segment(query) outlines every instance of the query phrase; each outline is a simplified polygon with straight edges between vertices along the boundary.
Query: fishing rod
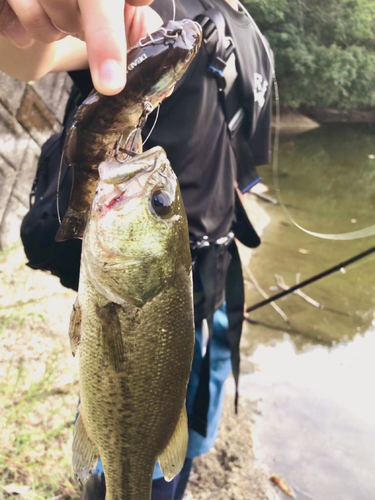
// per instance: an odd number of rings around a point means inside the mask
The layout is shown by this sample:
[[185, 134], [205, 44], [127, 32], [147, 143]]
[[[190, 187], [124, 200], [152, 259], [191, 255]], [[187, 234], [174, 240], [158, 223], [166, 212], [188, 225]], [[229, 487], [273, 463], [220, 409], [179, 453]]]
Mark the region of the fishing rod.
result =
[[253, 311], [278, 300], [304, 287], [321, 279], [345, 268], [351, 264], [360, 260], [370, 255], [375, 252], [375, 247], [372, 247], [367, 250], [341, 263], [302, 282], [290, 288], [272, 296], [267, 299], [260, 302], [246, 309], [246, 313], [249, 313]]

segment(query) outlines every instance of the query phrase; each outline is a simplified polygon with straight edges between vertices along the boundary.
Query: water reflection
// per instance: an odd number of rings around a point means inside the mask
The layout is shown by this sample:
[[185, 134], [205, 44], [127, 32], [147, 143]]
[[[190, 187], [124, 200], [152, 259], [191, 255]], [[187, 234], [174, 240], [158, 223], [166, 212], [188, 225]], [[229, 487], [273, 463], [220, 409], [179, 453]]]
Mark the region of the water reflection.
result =
[[[298, 222], [312, 230], [322, 232], [344, 232], [353, 230], [353, 220], [358, 221], [355, 230], [374, 224], [375, 192], [375, 162], [367, 158], [375, 149], [375, 137], [373, 129], [359, 127], [355, 128], [346, 126], [318, 129], [292, 138], [284, 137], [281, 143], [280, 158], [280, 173], [287, 173], [287, 177], [280, 179], [283, 198], [291, 208], [291, 212]], [[297, 349], [306, 343], [330, 345], [353, 338], [358, 332], [365, 333], [369, 327], [375, 307], [375, 274], [373, 270], [375, 259], [373, 255], [347, 268], [345, 273], [337, 273], [306, 287], [304, 291], [326, 309], [317, 309], [305, 303], [301, 298], [291, 295], [277, 303], [289, 317], [290, 323], [283, 321], [272, 308], [268, 306], [252, 313], [251, 318], [261, 323], [256, 334], [266, 341], [282, 331], [290, 332]], [[375, 237], [351, 241], [330, 241], [318, 239], [300, 231], [288, 220], [280, 206], [263, 203], [261, 208], [266, 211], [270, 221], [262, 236], [263, 244], [252, 253], [251, 264], [252, 272], [268, 295], [275, 294], [275, 274], [281, 275], [289, 287], [295, 284], [298, 277], [301, 281], [317, 274], [375, 245]], [[262, 170], [263, 179], [270, 188], [270, 195], [275, 196], [271, 166]], [[257, 292], [247, 288], [246, 293], [247, 304], [252, 305], [262, 300]], [[293, 149], [285, 147], [292, 142]]]
[[[296, 296], [290, 296], [277, 302], [289, 319], [285, 321], [269, 305], [250, 314], [257, 325], [246, 324], [243, 343], [244, 361], [240, 392], [251, 400], [260, 412], [256, 433], [259, 455], [272, 471], [284, 475], [297, 490], [299, 499], [331, 500], [373, 500], [375, 488], [375, 399], [372, 382], [375, 378], [375, 320], [375, 289], [374, 256], [346, 268], [346, 273], [337, 273], [305, 288], [304, 292], [326, 308], [319, 310]], [[283, 138], [280, 154], [280, 184], [284, 200], [298, 222], [310, 230], [326, 233], [353, 231], [374, 224], [375, 192], [375, 140], [374, 129], [344, 126], [319, 129], [299, 136]], [[275, 274], [281, 275], [288, 286], [294, 285], [297, 279], [304, 280], [375, 245], [375, 237], [360, 240], [340, 242], [317, 239], [298, 230], [286, 217], [280, 205], [262, 204], [261, 210], [265, 210], [270, 221], [263, 232], [261, 246], [252, 253], [250, 263], [252, 273], [268, 296], [275, 293]], [[263, 300], [249, 285], [246, 289], [246, 303], [252, 305]], [[271, 188], [270, 195], [274, 196], [271, 167], [262, 170], [264, 180]]]
[[283, 475], [296, 490], [298, 499], [335, 500], [372, 500], [375, 486], [375, 399], [372, 382], [375, 377], [375, 365], [372, 358], [375, 348], [375, 327], [364, 336], [358, 335], [352, 342], [330, 349], [316, 347], [297, 352], [293, 344], [286, 338], [276, 345], [258, 346], [245, 365], [252, 366], [251, 374], [243, 376], [241, 382], [241, 395], [251, 399], [257, 407], [256, 428], [257, 455], [274, 472]]
[[279, 184], [285, 202], [298, 223], [310, 230], [325, 233], [333, 233], [353, 231], [374, 224], [375, 192], [375, 161], [371, 159], [375, 152], [375, 130], [369, 127], [327, 126], [293, 137], [284, 137], [281, 143], [279, 169]]

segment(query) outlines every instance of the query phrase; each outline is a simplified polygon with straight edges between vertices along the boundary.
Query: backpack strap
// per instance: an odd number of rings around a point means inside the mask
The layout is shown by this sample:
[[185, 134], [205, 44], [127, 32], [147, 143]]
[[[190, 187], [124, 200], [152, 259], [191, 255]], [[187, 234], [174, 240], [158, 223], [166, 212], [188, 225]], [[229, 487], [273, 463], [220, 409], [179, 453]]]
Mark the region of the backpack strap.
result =
[[[208, 54], [211, 58], [208, 70], [217, 80], [219, 91], [222, 92], [226, 90], [229, 86], [227, 80], [225, 71], [229, 60], [234, 50], [234, 44], [232, 38], [226, 38], [226, 26], [224, 17], [220, 11], [216, 9], [209, 9], [199, 16], [197, 21], [201, 24], [203, 32], [203, 40]], [[226, 40], [230, 41], [229, 46], [226, 46]]]
[[[216, 79], [219, 95], [219, 99], [223, 108], [227, 122], [234, 116], [240, 107], [235, 83], [238, 77], [235, 62], [235, 46], [232, 38], [226, 36], [226, 25], [224, 15], [217, 9], [212, 8], [207, 10], [195, 19], [201, 24], [203, 32], [203, 40], [207, 53], [210, 58], [208, 69], [209, 73]], [[237, 98], [228, 100], [229, 94], [233, 94]]]
[[237, 166], [237, 181], [244, 193], [261, 180], [256, 170], [254, 158], [250, 145], [248, 130], [250, 121], [247, 115], [245, 104], [241, 101], [243, 93], [241, 91], [240, 70], [237, 71], [238, 61], [235, 44], [232, 37], [226, 35], [226, 23], [224, 15], [218, 9], [212, 8], [205, 11], [195, 19], [202, 25], [204, 45], [210, 58], [208, 71], [215, 79], [217, 83], [219, 101], [222, 107], [227, 124], [228, 132], [236, 158]]
[[[208, 71], [217, 81], [218, 95], [227, 123], [228, 132], [236, 159], [237, 167], [237, 181], [239, 173], [246, 172], [246, 186], [248, 190], [261, 179], [255, 168], [253, 155], [245, 132], [246, 120], [246, 114], [241, 99], [242, 94], [239, 88], [239, 77], [236, 66], [237, 62], [235, 46], [232, 38], [226, 35], [226, 24], [224, 16], [218, 9], [211, 8], [199, 15], [196, 19], [202, 26], [204, 43], [210, 59]], [[253, 248], [259, 245], [260, 241], [246, 213], [238, 196], [236, 195], [235, 219], [233, 228], [236, 238], [248, 247]]]

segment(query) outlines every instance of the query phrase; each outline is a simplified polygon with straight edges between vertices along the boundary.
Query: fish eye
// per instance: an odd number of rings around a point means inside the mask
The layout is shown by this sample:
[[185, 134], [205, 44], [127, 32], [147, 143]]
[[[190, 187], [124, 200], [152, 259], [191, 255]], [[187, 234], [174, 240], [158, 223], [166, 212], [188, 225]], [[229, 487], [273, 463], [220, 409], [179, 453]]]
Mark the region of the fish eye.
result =
[[151, 204], [153, 209], [158, 216], [162, 217], [168, 215], [172, 208], [173, 201], [172, 197], [168, 191], [162, 190], [159, 189], [153, 192], [151, 196]]

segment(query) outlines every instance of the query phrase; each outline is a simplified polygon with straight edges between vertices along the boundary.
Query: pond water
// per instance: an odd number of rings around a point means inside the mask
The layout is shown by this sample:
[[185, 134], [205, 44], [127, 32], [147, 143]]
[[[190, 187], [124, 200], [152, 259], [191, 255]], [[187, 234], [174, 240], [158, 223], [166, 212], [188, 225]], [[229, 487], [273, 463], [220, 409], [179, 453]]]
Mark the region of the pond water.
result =
[[[281, 474], [295, 490], [298, 500], [375, 500], [375, 280], [375, 254], [311, 285], [303, 290], [308, 296], [323, 305], [325, 309], [316, 308], [294, 294], [277, 302], [288, 318], [287, 322], [270, 306], [254, 311], [250, 317], [259, 324], [246, 324], [244, 336], [241, 395], [251, 400], [256, 421], [255, 436], [257, 454], [273, 473]], [[344, 233], [375, 225], [375, 130], [366, 127], [354, 126], [329, 126], [296, 136], [283, 137], [280, 146], [278, 179], [283, 201], [296, 222], [310, 231], [322, 233]], [[330, 241], [310, 236], [295, 227], [280, 205], [261, 203], [271, 221], [263, 232], [261, 246], [252, 253], [251, 272], [267, 295], [275, 294], [275, 275], [279, 275], [290, 286], [333, 266], [375, 245], [375, 236], [355, 241]], [[263, 179], [270, 189], [268, 195], [276, 197], [272, 167], [261, 168]], [[247, 289], [247, 304], [252, 305], [263, 299], [250, 285]]]

